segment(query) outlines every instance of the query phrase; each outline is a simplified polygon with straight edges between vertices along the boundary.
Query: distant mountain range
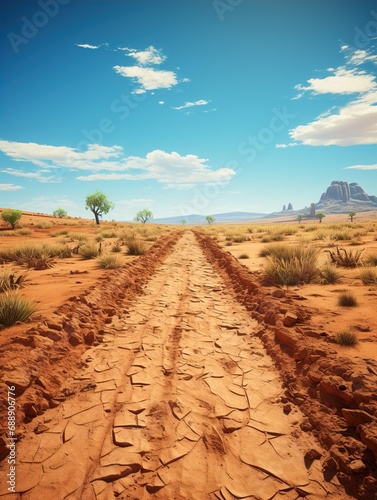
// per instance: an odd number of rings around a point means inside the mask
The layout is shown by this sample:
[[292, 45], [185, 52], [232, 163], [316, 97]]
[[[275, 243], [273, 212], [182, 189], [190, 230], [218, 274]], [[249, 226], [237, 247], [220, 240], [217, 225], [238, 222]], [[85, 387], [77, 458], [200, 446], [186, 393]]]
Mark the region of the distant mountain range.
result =
[[[215, 219], [215, 223], [232, 223], [252, 220], [262, 218], [266, 216], [266, 213], [247, 212], [233, 212], [229, 213], [211, 214]], [[192, 225], [197, 225], [206, 224], [206, 216], [198, 214], [190, 214], [192, 215], [177, 216], [173, 217], [161, 218], [157, 218], [153, 219], [150, 223], [159, 224], [172, 224], [176, 225], [182, 224], [182, 220], [185, 220], [187, 224]]]
[[[297, 210], [284, 210], [272, 213], [246, 212], [236, 212], [212, 214], [215, 219], [215, 223], [240, 223], [259, 219], [285, 217], [291, 219], [295, 219], [299, 213], [308, 218], [314, 218], [316, 215], [310, 215], [311, 208], [329, 214], [346, 214], [350, 211], [360, 212], [371, 211], [377, 211], [377, 196], [369, 195], [356, 183], [349, 183], [346, 181], [333, 181], [321, 196], [319, 202], [315, 203], [310, 203], [310, 199], [307, 207]], [[199, 225], [206, 224], [206, 215], [192, 214], [190, 215], [153, 219], [150, 223], [159, 224], [164, 224], [181, 225], [184, 219], [188, 225]]]

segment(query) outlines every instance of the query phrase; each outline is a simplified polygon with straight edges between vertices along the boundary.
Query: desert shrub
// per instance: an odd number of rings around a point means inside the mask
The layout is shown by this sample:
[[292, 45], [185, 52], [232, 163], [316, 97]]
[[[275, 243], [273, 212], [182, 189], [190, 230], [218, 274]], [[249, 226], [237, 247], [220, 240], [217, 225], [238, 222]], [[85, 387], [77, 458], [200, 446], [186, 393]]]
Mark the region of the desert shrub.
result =
[[9, 327], [19, 322], [24, 322], [28, 320], [32, 314], [36, 311], [37, 307], [36, 303], [27, 300], [21, 297], [15, 292], [8, 292], [0, 294], [0, 328], [4, 328]]
[[368, 254], [364, 259], [364, 263], [367, 265], [372, 266], [377, 266], [377, 253], [370, 253], [372, 254]]
[[118, 234], [116, 230], [109, 229], [105, 229], [103, 230], [102, 230], [98, 233], [104, 238], [114, 238], [118, 237]]
[[318, 253], [317, 249], [308, 246], [300, 245], [289, 246], [276, 244], [278, 245], [271, 245], [267, 248], [268, 252], [267, 257], [268, 261], [264, 269], [266, 275], [270, 281], [277, 285], [296, 285], [304, 283], [309, 283], [315, 280], [318, 276], [318, 270], [316, 266]]
[[142, 255], [146, 253], [147, 251], [147, 246], [145, 242], [144, 241], [137, 238], [132, 238], [127, 241], [126, 244], [128, 248], [127, 253], [129, 255]]
[[364, 249], [358, 250], [348, 250], [341, 248], [336, 247], [336, 251], [326, 250], [329, 255], [332, 262], [337, 265], [344, 267], [351, 268], [356, 267], [361, 264], [361, 256]]
[[81, 246], [79, 250], [79, 254], [85, 259], [92, 259], [97, 257], [99, 253], [98, 247], [93, 243], [86, 243], [85, 245]]
[[17, 229], [15, 232], [20, 235], [25, 236], [33, 234], [34, 231], [28, 228], [23, 228], [21, 229]]
[[338, 241], [342, 241], [351, 240], [353, 236], [353, 234], [351, 231], [347, 231], [343, 230], [344, 231], [336, 231], [333, 233], [331, 233], [331, 238], [334, 240]]
[[329, 264], [325, 264], [319, 271], [319, 282], [322, 284], [334, 284], [339, 282], [341, 278], [341, 276], [339, 272], [336, 267], [336, 266]]
[[97, 243], [101, 243], [104, 239], [104, 237], [100, 234], [99, 234], [95, 236], [95, 240]]
[[263, 237], [262, 236], [261, 242], [263, 243], [267, 243], [275, 241], [280, 241], [284, 240], [284, 234], [279, 232], [275, 232], [277, 233], [271, 233]]
[[43, 269], [51, 267], [53, 257], [57, 257], [61, 251], [61, 248], [55, 247], [50, 247], [46, 245], [27, 244], [9, 249], [0, 251], [0, 261], [5, 262], [11, 262], [13, 261], [30, 268]]
[[26, 274], [21, 274], [17, 276], [13, 270], [9, 267], [5, 267], [0, 270], [0, 293], [6, 292], [12, 290], [17, 290], [23, 286], [26, 279]]
[[247, 232], [251, 234], [254, 233], [254, 228], [253, 227], [249, 227], [248, 229], [247, 227]]
[[360, 271], [360, 278], [362, 281], [364, 285], [373, 285], [377, 284], [377, 274], [374, 268], [365, 268]]
[[105, 269], [115, 269], [119, 268], [123, 266], [123, 264], [121, 260], [118, 256], [109, 254], [102, 256], [98, 258], [100, 268]]
[[63, 230], [59, 230], [54, 232], [49, 235], [52, 237], [56, 237], [66, 235], [70, 234], [69, 233], [69, 231], [64, 229]]
[[225, 246], [232, 246], [232, 242], [229, 241], [225, 243]]
[[112, 252], [117, 253], [121, 252], [121, 246], [119, 242], [117, 242], [112, 246], [111, 250]]
[[41, 222], [36, 225], [37, 228], [44, 229], [48, 229], [52, 227], [53, 225], [49, 222]]
[[356, 297], [352, 292], [347, 291], [339, 294], [338, 299], [338, 305], [342, 307], [356, 307], [358, 304]]
[[14, 229], [20, 219], [21, 219], [22, 215], [22, 211], [13, 209], [4, 209], [2, 212], [1, 217], [4, 221], [11, 225], [12, 229]]
[[237, 258], [242, 259], [249, 259], [249, 255], [245, 253], [243, 253]]
[[357, 337], [354, 333], [347, 330], [339, 332], [338, 332], [336, 336], [336, 342], [340, 345], [347, 347], [352, 347], [356, 345], [357, 345], [358, 341]]
[[88, 235], [84, 233], [70, 232], [69, 231], [68, 235], [72, 240], [73, 241], [79, 241], [77, 242], [87, 241], [88, 239]]
[[241, 243], [247, 241], [248, 239], [249, 238], [245, 235], [239, 234], [241, 235], [235, 235], [233, 238], [233, 242], [237, 243]]

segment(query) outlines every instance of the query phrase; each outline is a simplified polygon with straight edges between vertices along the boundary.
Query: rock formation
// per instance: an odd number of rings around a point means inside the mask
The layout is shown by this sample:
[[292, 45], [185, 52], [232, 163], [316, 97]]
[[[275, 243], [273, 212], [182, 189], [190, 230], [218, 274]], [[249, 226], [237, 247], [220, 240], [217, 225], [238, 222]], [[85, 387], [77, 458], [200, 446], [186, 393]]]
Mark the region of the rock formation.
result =
[[369, 202], [377, 205], [377, 196], [369, 195], [355, 182], [349, 183], [346, 181], [333, 181], [326, 191], [321, 196], [320, 202], [333, 201], [337, 201], [342, 203], [346, 203], [351, 202], [355, 200], [365, 202]]

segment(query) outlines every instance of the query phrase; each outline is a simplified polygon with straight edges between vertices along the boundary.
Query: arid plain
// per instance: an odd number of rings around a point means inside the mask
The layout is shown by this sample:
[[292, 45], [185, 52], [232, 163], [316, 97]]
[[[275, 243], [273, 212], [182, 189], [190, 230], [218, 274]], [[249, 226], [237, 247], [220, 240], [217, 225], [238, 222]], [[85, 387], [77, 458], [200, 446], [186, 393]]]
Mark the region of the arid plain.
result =
[[[320, 223], [314, 220], [293, 221], [273, 219], [246, 224], [198, 226], [170, 226], [103, 222], [98, 226], [89, 220], [25, 213], [14, 231], [3, 225], [0, 231], [0, 256], [2, 283], [11, 275], [11, 290], [1, 294], [16, 294], [36, 305], [30, 320], [1, 329], [1, 498], [18, 499], [225, 499], [374, 498], [377, 494], [377, 335], [375, 313], [377, 290], [377, 213], [357, 214], [352, 223], [347, 215], [329, 215]], [[10, 492], [4, 479], [8, 471], [7, 387], [14, 386], [16, 394], [17, 471], [15, 493]], [[287, 263], [286, 249], [305, 251]], [[300, 268], [301, 275], [292, 275], [290, 265]], [[44, 249], [31, 256], [30, 246]]]

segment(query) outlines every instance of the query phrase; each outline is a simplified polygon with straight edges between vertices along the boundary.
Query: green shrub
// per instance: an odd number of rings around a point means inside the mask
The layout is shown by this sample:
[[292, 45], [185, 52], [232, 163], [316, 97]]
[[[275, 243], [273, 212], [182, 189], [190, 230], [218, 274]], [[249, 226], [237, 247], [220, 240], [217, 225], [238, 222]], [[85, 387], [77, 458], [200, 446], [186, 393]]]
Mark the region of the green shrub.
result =
[[85, 245], [81, 246], [79, 250], [79, 254], [85, 259], [92, 259], [97, 257], [99, 253], [98, 247], [93, 243], [86, 243]]
[[11, 225], [11, 226], [13, 230], [20, 219], [21, 219], [22, 215], [22, 211], [18, 210], [10, 209], [4, 209], [2, 212], [1, 217], [4, 221]]
[[37, 307], [36, 303], [27, 300], [21, 297], [15, 292], [7, 292], [0, 295], [0, 328], [4, 328], [9, 327], [19, 322], [24, 322], [28, 320], [32, 314], [36, 311]]
[[377, 274], [374, 268], [365, 268], [360, 271], [360, 278], [362, 281], [364, 285], [373, 285], [377, 284]]
[[352, 332], [346, 330], [344, 331], [338, 332], [336, 336], [336, 342], [340, 345], [347, 347], [352, 347], [358, 344], [358, 340], [356, 335]]
[[352, 292], [346, 291], [348, 292], [342, 292], [338, 297], [338, 305], [342, 307], [356, 307], [358, 304], [356, 297]]
[[119, 268], [123, 266], [123, 264], [121, 260], [118, 256], [109, 254], [102, 256], [98, 259], [100, 268], [105, 269], [115, 269]]
[[341, 278], [341, 274], [337, 270], [336, 266], [329, 264], [325, 264], [319, 271], [319, 282], [322, 284], [334, 284], [339, 282]]
[[128, 240], [126, 244], [128, 248], [127, 253], [129, 255], [142, 255], [146, 253], [148, 248], [144, 241], [137, 238], [133, 238], [133, 239]]

